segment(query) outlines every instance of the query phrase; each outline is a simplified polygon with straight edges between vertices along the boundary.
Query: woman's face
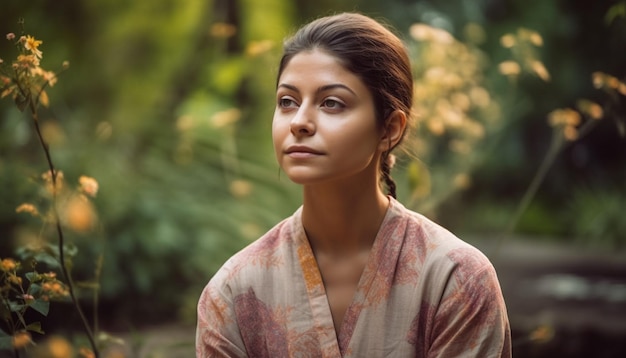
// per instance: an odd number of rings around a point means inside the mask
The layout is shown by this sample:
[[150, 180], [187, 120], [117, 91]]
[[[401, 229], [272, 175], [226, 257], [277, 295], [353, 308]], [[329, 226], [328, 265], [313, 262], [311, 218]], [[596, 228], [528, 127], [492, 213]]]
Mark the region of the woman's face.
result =
[[320, 50], [314, 50], [300, 53], [294, 56], [284, 69], [279, 79], [276, 95], [276, 107], [274, 115], [272, 132], [275, 151], [278, 163], [292, 181], [301, 184], [312, 184], [342, 180], [361, 180], [367, 177], [371, 179], [376, 178], [382, 145], [381, 141], [382, 135], [376, 123], [374, 104], [371, 93], [359, 77], [344, 68], [336, 58]]

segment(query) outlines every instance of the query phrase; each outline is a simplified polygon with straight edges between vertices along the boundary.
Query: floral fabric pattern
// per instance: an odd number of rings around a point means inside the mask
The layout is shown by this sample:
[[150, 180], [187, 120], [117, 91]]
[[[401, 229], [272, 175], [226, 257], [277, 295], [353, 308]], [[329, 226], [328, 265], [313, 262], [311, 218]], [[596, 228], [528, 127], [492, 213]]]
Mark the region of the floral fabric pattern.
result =
[[423, 216], [407, 209], [391, 197], [391, 203], [372, 248], [369, 259], [339, 332], [335, 330], [321, 275], [301, 222], [301, 209], [277, 225], [262, 237], [230, 258], [209, 282], [199, 299], [196, 338], [196, 354], [198, 358], [215, 357], [511, 357], [510, 329], [504, 302], [494, 267], [481, 252]]

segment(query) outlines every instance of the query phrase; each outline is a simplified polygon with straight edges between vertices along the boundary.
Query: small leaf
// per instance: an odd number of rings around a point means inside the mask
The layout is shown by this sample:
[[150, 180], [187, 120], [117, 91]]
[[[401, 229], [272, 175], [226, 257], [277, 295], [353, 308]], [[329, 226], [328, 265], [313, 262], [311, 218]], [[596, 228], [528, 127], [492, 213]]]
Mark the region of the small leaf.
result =
[[18, 312], [25, 308], [25, 305], [21, 304], [12, 301], [8, 303], [12, 312]]
[[31, 284], [29, 288], [29, 293], [34, 296], [38, 296], [42, 291], [42, 286], [38, 284]]
[[42, 330], [41, 323], [39, 322], [34, 322], [26, 326], [26, 330], [33, 332], [35, 332], [40, 334], [44, 334], [46, 333]]
[[25, 274], [25, 276], [31, 283], [38, 280], [39, 274], [35, 272], [29, 272]]
[[47, 316], [49, 312], [50, 302], [39, 299], [37, 299], [29, 305], [30, 307], [45, 316]]

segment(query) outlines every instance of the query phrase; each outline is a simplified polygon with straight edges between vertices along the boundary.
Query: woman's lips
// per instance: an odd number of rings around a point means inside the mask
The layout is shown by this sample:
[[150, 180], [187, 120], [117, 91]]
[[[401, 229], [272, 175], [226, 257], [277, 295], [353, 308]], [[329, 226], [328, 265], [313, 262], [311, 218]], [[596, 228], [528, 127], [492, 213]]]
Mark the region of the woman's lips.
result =
[[321, 155], [323, 153], [319, 151], [309, 147], [305, 146], [294, 145], [289, 147], [285, 150], [285, 152], [289, 157], [296, 158], [309, 158]]

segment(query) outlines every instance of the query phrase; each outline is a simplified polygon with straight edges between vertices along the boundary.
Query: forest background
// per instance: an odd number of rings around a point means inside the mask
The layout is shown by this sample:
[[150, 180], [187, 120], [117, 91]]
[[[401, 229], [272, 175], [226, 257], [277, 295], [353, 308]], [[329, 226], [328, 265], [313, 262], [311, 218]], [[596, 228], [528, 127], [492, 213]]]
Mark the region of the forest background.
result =
[[[40, 108], [39, 123], [55, 163], [69, 187], [84, 175], [96, 179], [99, 190], [88, 208], [60, 214], [72, 252], [72, 274], [78, 285], [78, 296], [88, 315], [99, 313], [99, 326], [112, 331], [140, 331], [144, 326], [172, 322], [195, 323], [195, 305], [202, 288], [225, 259], [294, 211], [300, 200], [299, 189], [279, 174], [272, 150], [270, 129], [273, 110], [276, 69], [283, 39], [308, 19], [341, 11], [359, 11], [388, 21], [408, 43], [415, 69], [418, 144], [412, 150], [420, 160], [401, 155], [396, 170], [400, 200], [463, 237], [503, 249], [512, 240], [533, 243], [548, 242], [583, 251], [623, 253], [626, 242], [626, 106], [626, 1], [544, 0], [349, 1], [343, 0], [225, 0], [89, 1], [3, 0], [0, 6], [0, 56], [9, 66], [16, 41], [5, 40], [5, 34], [23, 32], [41, 40], [42, 67], [60, 70], [65, 60], [70, 64], [46, 90], [49, 106]], [[15, 211], [23, 202], [45, 207], [41, 176], [48, 168], [31, 120], [7, 97], [0, 101], [0, 259], [34, 257], [24, 248], [36, 242], [56, 243], [50, 219]], [[54, 303], [43, 325], [48, 332], [62, 332], [80, 326], [68, 303]], [[57, 264], [39, 255], [39, 271], [58, 270]]]

